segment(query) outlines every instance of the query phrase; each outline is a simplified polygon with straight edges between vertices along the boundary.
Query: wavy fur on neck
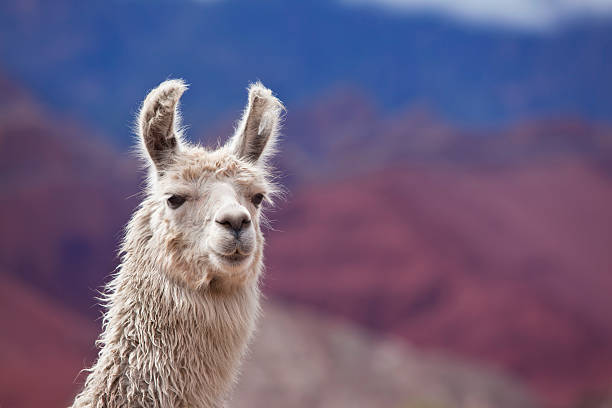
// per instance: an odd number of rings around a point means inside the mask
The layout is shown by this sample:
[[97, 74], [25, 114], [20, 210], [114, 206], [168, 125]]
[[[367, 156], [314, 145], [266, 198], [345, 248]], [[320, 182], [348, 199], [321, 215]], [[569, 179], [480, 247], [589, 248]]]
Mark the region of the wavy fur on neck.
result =
[[151, 244], [153, 233], [148, 227], [150, 223], [147, 208], [143, 207], [137, 212], [128, 226], [124, 247], [123, 261], [118, 274], [108, 286], [105, 301], [106, 311], [103, 324], [103, 332], [97, 344], [102, 346], [97, 363], [91, 368], [83, 392], [75, 399], [74, 407], [220, 407], [235, 377], [238, 366], [254, 328], [259, 306], [258, 271], [252, 274], [253, 278], [244, 285], [228, 288], [215, 288], [215, 284], [197, 291], [175, 282], [159, 269], [157, 246]]

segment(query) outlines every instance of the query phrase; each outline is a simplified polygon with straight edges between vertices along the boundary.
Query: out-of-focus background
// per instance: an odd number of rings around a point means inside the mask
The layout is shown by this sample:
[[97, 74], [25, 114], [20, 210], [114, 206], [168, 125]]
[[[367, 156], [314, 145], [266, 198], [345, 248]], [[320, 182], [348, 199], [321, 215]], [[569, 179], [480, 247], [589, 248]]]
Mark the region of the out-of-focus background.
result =
[[78, 372], [92, 362], [101, 314], [95, 298], [117, 263], [116, 250], [121, 231], [139, 200], [143, 173], [131, 150], [133, 118], [147, 91], [168, 77], [183, 77], [193, 85], [182, 100], [190, 140], [216, 143], [228, 135], [245, 102], [247, 83], [260, 79], [286, 103], [287, 115], [278, 166], [289, 194], [269, 215], [274, 229], [268, 236], [265, 317], [230, 406], [239, 407], [547, 408], [600, 408], [612, 406], [612, 6], [609, 0], [355, 0], [265, 1], [24, 0], [0, 2], [0, 407], [7, 408], [67, 406], [84, 380]]

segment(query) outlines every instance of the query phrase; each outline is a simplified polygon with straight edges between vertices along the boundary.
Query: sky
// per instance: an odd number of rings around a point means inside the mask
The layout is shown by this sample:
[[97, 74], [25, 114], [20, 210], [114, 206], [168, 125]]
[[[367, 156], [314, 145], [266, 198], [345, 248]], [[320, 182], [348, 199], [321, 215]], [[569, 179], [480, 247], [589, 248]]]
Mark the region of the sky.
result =
[[413, 12], [431, 12], [445, 15], [459, 20], [477, 24], [498, 25], [521, 29], [534, 30], [545, 30], [554, 28], [575, 18], [590, 17], [612, 17], [612, 0], [341, 0], [347, 4], [355, 4], [379, 6], [408, 13]]

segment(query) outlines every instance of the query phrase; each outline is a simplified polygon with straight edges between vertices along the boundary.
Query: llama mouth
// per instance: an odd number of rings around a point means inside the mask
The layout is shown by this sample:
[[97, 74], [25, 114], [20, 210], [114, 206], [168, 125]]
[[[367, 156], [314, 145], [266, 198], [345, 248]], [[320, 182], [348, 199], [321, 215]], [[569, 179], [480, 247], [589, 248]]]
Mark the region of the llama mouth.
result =
[[240, 253], [236, 251], [230, 254], [223, 254], [217, 253], [218, 258], [225, 262], [226, 263], [232, 265], [238, 265], [242, 263], [248, 258], [249, 258], [249, 255], [245, 255]]

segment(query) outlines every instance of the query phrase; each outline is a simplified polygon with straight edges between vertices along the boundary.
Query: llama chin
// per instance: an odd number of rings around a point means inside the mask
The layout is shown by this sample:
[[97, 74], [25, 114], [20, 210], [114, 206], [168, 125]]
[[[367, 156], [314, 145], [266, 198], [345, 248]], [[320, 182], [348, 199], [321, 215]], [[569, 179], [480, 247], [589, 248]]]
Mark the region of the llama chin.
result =
[[259, 281], [263, 267], [262, 207], [275, 196], [277, 189], [272, 181], [268, 161], [274, 152], [283, 106], [270, 90], [259, 83], [249, 86], [247, 105], [235, 133], [224, 146], [213, 151], [183, 140], [177, 104], [187, 85], [181, 80], [170, 80], [162, 83], [148, 94], [141, 108], [138, 125], [142, 155], [148, 166], [149, 174], [145, 198], [127, 226], [121, 249], [121, 265], [106, 289], [103, 329], [98, 341], [100, 353], [72, 407], [222, 407], [233, 383], [259, 314]]

